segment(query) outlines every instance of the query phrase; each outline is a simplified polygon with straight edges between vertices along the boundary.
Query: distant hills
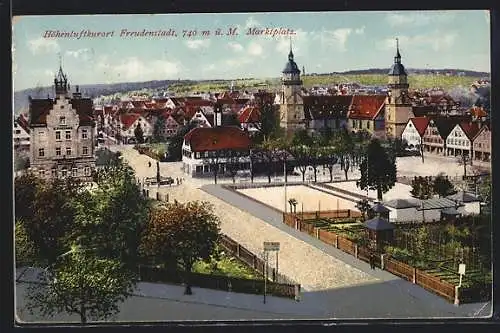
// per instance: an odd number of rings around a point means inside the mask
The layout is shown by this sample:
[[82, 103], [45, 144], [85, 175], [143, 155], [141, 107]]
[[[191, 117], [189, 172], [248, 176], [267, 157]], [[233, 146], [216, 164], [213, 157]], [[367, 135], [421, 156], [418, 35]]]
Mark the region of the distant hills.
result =
[[[117, 93], [125, 93], [142, 89], [157, 90], [166, 90], [169, 86], [174, 84], [179, 85], [190, 85], [207, 82], [207, 83], [216, 81], [223, 82], [229, 82], [232, 80], [155, 80], [143, 82], [127, 82], [108, 84], [100, 84], [80, 85], [79, 89], [83, 96], [93, 98], [103, 95], [111, 95]], [[27, 110], [29, 106], [29, 97], [36, 98], [42, 98], [53, 97], [54, 91], [52, 86], [32, 88], [14, 92], [14, 113], [18, 114]], [[429, 75], [452, 73], [456, 75], [481, 78], [490, 76], [490, 73], [458, 69], [412, 69], [407, 69], [409, 74]], [[328, 73], [307, 73], [307, 75], [323, 76], [334, 75], [387, 75], [388, 68], [371, 68], [362, 70], [351, 70], [342, 72]], [[75, 86], [71, 88], [74, 90]]]

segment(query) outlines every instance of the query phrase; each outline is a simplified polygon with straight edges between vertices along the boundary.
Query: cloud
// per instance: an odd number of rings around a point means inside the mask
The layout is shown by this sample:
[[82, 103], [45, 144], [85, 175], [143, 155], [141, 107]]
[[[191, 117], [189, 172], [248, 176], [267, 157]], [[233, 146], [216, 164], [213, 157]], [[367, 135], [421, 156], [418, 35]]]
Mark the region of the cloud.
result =
[[251, 16], [246, 20], [245, 25], [245, 29], [251, 28], [254, 27], [258, 27], [262, 24], [256, 20], [255, 20], [253, 16]]
[[263, 54], [263, 48], [259, 43], [255, 42], [251, 42], [248, 47], [248, 53], [251, 55], [258, 56], [262, 56]]
[[210, 45], [210, 41], [209, 39], [205, 39], [203, 40], [189, 40], [185, 42], [188, 48], [195, 49], [206, 48]]
[[251, 58], [247, 56], [244, 56], [240, 57], [228, 59], [225, 62], [226, 65], [231, 68], [236, 68], [249, 64], [253, 62], [252, 58]]
[[124, 59], [119, 62], [105, 55], [101, 57], [97, 64], [97, 69], [103, 71], [104, 76], [108, 77], [110, 82], [114, 80], [122, 81], [125, 80], [131, 80], [136, 81], [157, 79], [172, 76], [180, 73], [182, 69], [182, 65], [178, 61], [157, 60], [145, 62], [136, 57], [131, 57]]
[[364, 27], [353, 30], [352, 28], [341, 28], [334, 30], [324, 30], [320, 32], [316, 32], [312, 34], [313, 36], [312, 38], [319, 41], [323, 47], [333, 46], [342, 52], [346, 51], [346, 44], [349, 37], [353, 32], [359, 34], [364, 33]]
[[401, 26], [422, 26], [427, 25], [433, 23], [444, 23], [452, 21], [455, 17], [455, 13], [449, 12], [431, 12], [409, 13], [391, 13], [386, 16], [386, 20], [390, 25], [394, 27]]
[[60, 49], [58, 42], [56, 40], [43, 38], [44, 37], [39, 37], [39, 38], [31, 40], [28, 41], [28, 47], [33, 54], [36, 55], [46, 53], [55, 53], [59, 51]]
[[65, 55], [86, 61], [91, 59], [92, 58], [94, 53], [93, 49], [85, 48], [81, 49], [75, 50], [69, 50], [65, 52]]
[[360, 34], [364, 34], [365, 26], [363, 26], [354, 30], [354, 33], [359, 35]]
[[[298, 29], [293, 37], [291, 41], [294, 54], [298, 54], [302, 51], [307, 50], [307, 44], [313, 33], [307, 32], [303, 30]], [[283, 54], [288, 54], [290, 47], [290, 38], [285, 36], [280, 38], [275, 47], [277, 51]]]
[[236, 52], [240, 52], [243, 51], [244, 47], [240, 44], [235, 42], [229, 42], [228, 45], [229, 48]]
[[[448, 49], [453, 46], [458, 37], [457, 33], [453, 32], [445, 32], [437, 30], [428, 34], [424, 34], [411, 36], [398, 36], [400, 47], [403, 45], [403, 49], [405, 46], [418, 47], [429, 47], [435, 51], [442, 51]], [[385, 38], [380, 47], [382, 49], [395, 49], [396, 43], [394, 38]]]

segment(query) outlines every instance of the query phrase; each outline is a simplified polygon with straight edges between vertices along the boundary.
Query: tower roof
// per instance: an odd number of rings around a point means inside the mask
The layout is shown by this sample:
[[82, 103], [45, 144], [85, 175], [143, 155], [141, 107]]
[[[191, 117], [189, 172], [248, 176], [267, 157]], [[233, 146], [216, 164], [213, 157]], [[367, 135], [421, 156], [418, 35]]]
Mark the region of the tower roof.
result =
[[290, 51], [288, 55], [288, 61], [285, 66], [285, 67], [282, 72], [285, 73], [299, 73], [300, 75], [300, 71], [297, 65], [294, 60], [294, 56], [293, 54], [291, 42], [290, 43]]
[[396, 56], [394, 58], [394, 63], [391, 68], [388, 74], [389, 75], [393, 75], [397, 76], [404, 75], [406, 76], [407, 74], [404, 67], [401, 62], [401, 55], [399, 51], [399, 43], [397, 38], [396, 40], [397, 48], [396, 52]]

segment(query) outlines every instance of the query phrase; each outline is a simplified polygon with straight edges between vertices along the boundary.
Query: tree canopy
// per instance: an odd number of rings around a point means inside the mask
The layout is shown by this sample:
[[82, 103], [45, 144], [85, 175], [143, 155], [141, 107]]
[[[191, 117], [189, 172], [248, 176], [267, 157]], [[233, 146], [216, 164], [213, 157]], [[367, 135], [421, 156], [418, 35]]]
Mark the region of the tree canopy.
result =
[[125, 300], [134, 289], [135, 278], [119, 261], [97, 257], [88, 251], [79, 250], [74, 248], [68, 255], [61, 256], [60, 260], [40, 275], [45, 285], [31, 284], [28, 288], [28, 298], [27, 307], [31, 312], [39, 311], [45, 316], [52, 316], [60, 312], [79, 315], [81, 323], [86, 323], [90, 320], [104, 320], [118, 313], [119, 309], [118, 305]]
[[[151, 211], [149, 221], [143, 234], [140, 249], [143, 254], [156, 262], [160, 262], [170, 264], [174, 263], [187, 272], [191, 272], [194, 262], [201, 260], [209, 260], [215, 249], [219, 234], [219, 220], [213, 211], [213, 207], [208, 203], [195, 201], [184, 204], [178, 202], [168, 203], [163, 207], [158, 208]], [[186, 293], [190, 293], [190, 288], [187, 280]]]
[[377, 139], [372, 139], [367, 148], [366, 154], [362, 160], [360, 167], [361, 176], [359, 181], [357, 181], [357, 186], [363, 190], [368, 189], [377, 191], [377, 199], [382, 202], [382, 195], [391, 189], [395, 185], [396, 179], [396, 168], [395, 157], [388, 154]]

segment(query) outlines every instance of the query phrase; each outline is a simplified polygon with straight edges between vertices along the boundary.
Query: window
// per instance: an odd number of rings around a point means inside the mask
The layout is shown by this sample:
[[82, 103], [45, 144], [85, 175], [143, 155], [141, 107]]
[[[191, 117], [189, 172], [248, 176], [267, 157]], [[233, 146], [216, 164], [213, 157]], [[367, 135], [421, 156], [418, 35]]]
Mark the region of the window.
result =
[[200, 158], [200, 153], [198, 152], [195, 153], [195, 158], [198, 158], [196, 159]]
[[61, 154], [61, 147], [56, 147], [55, 152], [56, 152], [56, 156], [60, 156]]
[[84, 170], [85, 176], [90, 176], [91, 172], [91, 171], [90, 167], [86, 166]]
[[64, 105], [62, 105], [61, 104], [60, 109], [64, 109]]
[[60, 131], [57, 131], [55, 132], [56, 140], [61, 140], [61, 135]]
[[82, 132], [82, 139], [87, 139], [88, 137], [88, 131], [85, 129], [83, 129]]
[[43, 170], [39, 170], [39, 175], [40, 177], [44, 177], [45, 175], [45, 170], [41, 169]]
[[83, 147], [83, 155], [88, 155], [88, 147]]
[[72, 152], [70, 147], [67, 147], [66, 150], [66, 155], [70, 156]]
[[19, 130], [17, 130], [16, 129], [15, 134], [19, 134], [22, 132]]
[[62, 169], [61, 173], [62, 177], [66, 177], [67, 175], [67, 170], [66, 169]]
[[44, 148], [40, 148], [38, 151], [39, 153], [39, 157], [44, 157]]
[[66, 140], [70, 140], [71, 138], [71, 131], [67, 131], [66, 130], [65, 135]]
[[76, 168], [72, 168], [72, 177], [76, 177], [77, 175], [78, 169]]
[[51, 171], [51, 173], [52, 177], [56, 177], [57, 175], [57, 169], [53, 168]]
[[209, 154], [206, 150], [204, 153], [204, 157], [209, 157]]
[[66, 125], [66, 118], [64, 117], [60, 117], [59, 120], [60, 125]]

